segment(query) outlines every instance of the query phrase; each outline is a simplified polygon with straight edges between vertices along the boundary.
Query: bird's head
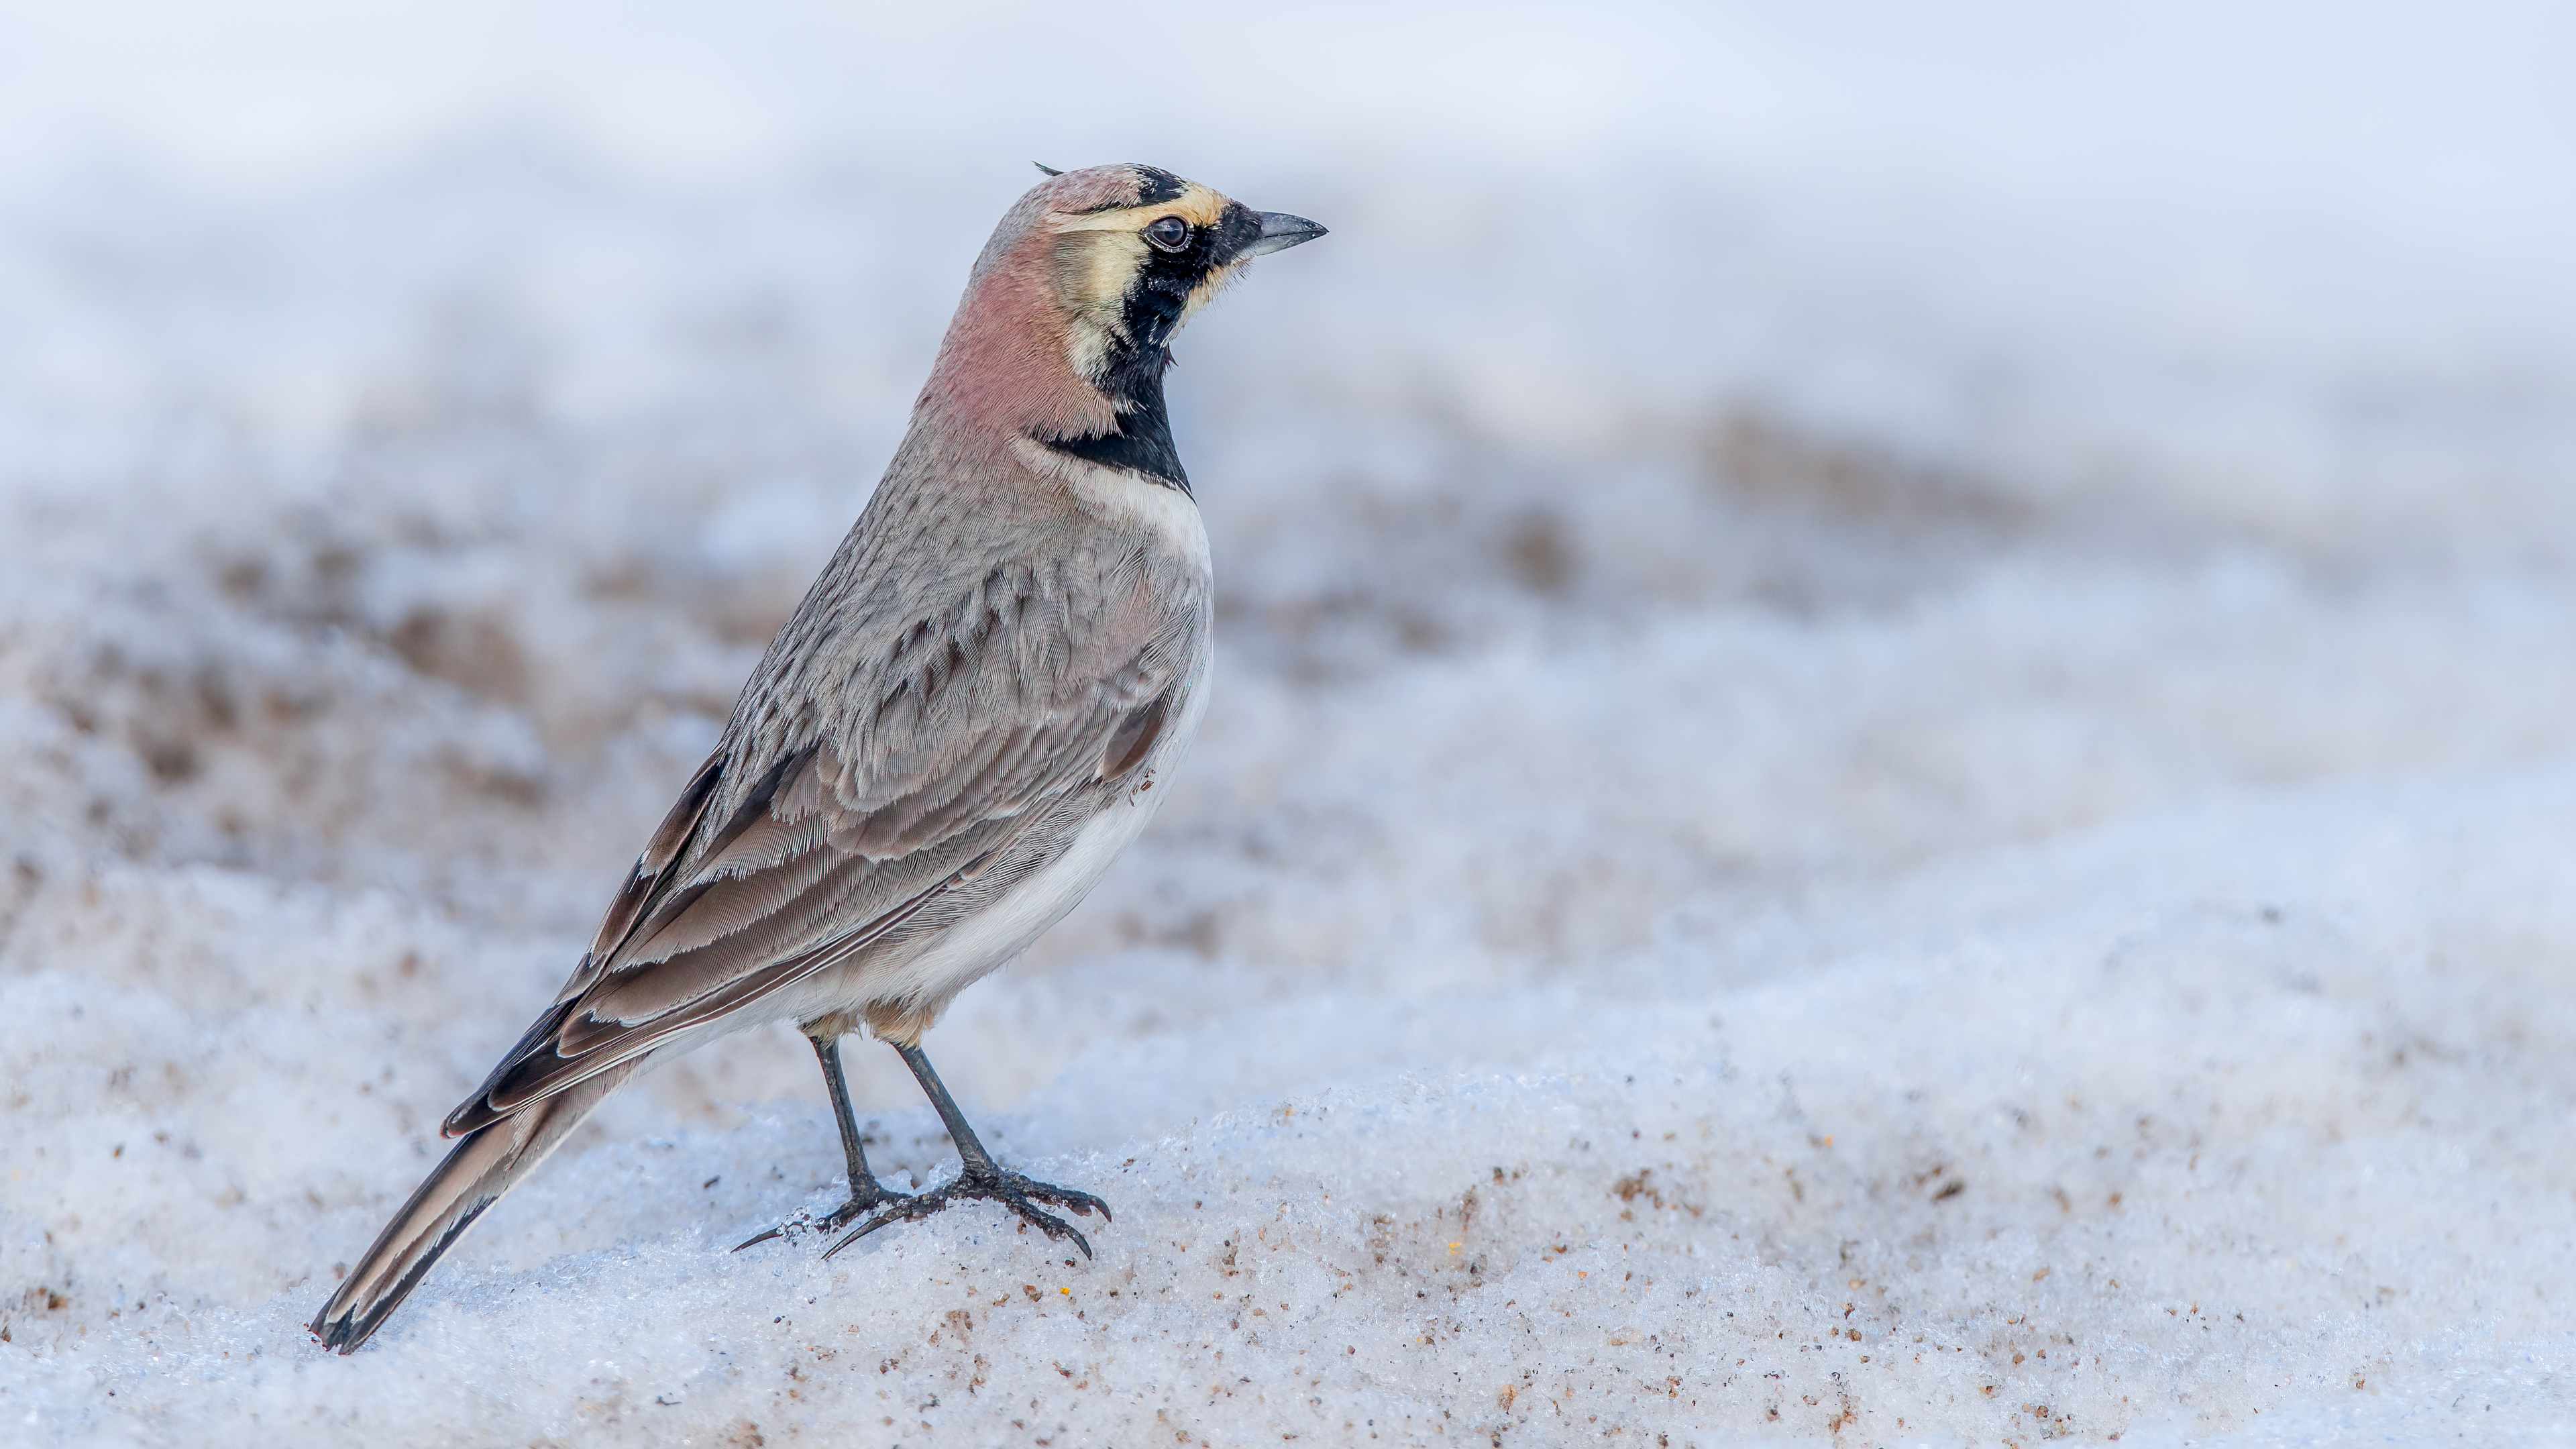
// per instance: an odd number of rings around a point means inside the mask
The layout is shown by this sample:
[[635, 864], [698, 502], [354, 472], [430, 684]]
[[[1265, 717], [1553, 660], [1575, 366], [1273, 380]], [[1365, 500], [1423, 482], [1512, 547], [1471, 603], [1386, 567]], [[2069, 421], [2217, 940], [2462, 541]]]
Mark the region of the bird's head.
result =
[[976, 263], [924, 400], [967, 421], [1050, 445], [1155, 431], [1168, 443], [1161, 382], [1174, 332], [1259, 256], [1323, 236], [1326, 229], [1301, 217], [1260, 212], [1166, 171], [1142, 165], [1111, 165], [1050, 174], [1004, 217]]

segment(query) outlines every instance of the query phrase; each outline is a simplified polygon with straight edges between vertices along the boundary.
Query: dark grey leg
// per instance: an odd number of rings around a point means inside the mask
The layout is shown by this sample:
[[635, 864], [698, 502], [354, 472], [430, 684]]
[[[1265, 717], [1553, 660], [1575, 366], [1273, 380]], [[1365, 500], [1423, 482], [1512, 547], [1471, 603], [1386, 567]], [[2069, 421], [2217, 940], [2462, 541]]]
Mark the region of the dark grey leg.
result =
[[896, 1049], [935, 1108], [961, 1157], [962, 1176], [970, 1177], [993, 1177], [1000, 1171], [922, 1051], [916, 1046], [894, 1045]]
[[936, 1109], [961, 1158], [960, 1178], [928, 1193], [896, 1198], [886, 1213], [860, 1225], [825, 1252], [827, 1257], [892, 1221], [923, 1218], [959, 1200], [982, 1199], [1003, 1203], [1025, 1222], [1058, 1239], [1070, 1240], [1088, 1258], [1093, 1254], [1084, 1236], [1061, 1218], [1040, 1209], [1037, 1203], [1050, 1203], [1086, 1216], [1096, 1209], [1106, 1222], [1112, 1216], [1106, 1203], [1092, 1194], [1037, 1182], [999, 1167], [980, 1141], [919, 1047], [894, 1045]]
[[828, 1041], [810, 1038], [813, 1043], [826, 1084], [844, 1150], [848, 1179], [853, 1199], [869, 1194], [874, 1201], [890, 1196], [878, 1186], [866, 1161], [862, 1137], [854, 1115], [840, 1059], [838, 1039]]
[[835, 1115], [845, 1156], [850, 1196], [842, 1205], [820, 1219], [795, 1218], [782, 1223], [737, 1246], [736, 1252], [797, 1230], [832, 1231], [887, 1204], [905, 1202], [904, 1196], [890, 1192], [878, 1184], [867, 1164], [862, 1138], [853, 1112], [840, 1059], [838, 1038], [809, 1037], [817, 1056]]

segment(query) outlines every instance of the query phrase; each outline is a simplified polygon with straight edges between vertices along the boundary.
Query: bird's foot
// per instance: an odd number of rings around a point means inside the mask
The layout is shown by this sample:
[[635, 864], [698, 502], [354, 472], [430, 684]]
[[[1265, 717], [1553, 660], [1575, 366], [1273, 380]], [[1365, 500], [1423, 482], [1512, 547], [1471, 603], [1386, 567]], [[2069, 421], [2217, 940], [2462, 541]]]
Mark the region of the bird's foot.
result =
[[1089, 1193], [1038, 1182], [1014, 1172], [995, 1168], [986, 1173], [967, 1175], [933, 1190], [910, 1196], [887, 1195], [892, 1199], [886, 1210], [842, 1237], [824, 1252], [827, 1259], [869, 1234], [893, 1222], [921, 1220], [957, 1202], [974, 1198], [999, 1202], [1012, 1210], [1026, 1225], [1036, 1227], [1054, 1239], [1069, 1240], [1088, 1258], [1094, 1255], [1084, 1235], [1065, 1220], [1038, 1207], [1040, 1203], [1052, 1204], [1085, 1216], [1096, 1210], [1106, 1223], [1113, 1217], [1106, 1202]]
[[887, 1208], [907, 1203], [913, 1199], [868, 1183], [869, 1192], [856, 1193], [841, 1205], [820, 1217], [803, 1211], [736, 1246], [733, 1251], [738, 1252], [777, 1238], [797, 1238], [809, 1232], [831, 1233], [860, 1218]]

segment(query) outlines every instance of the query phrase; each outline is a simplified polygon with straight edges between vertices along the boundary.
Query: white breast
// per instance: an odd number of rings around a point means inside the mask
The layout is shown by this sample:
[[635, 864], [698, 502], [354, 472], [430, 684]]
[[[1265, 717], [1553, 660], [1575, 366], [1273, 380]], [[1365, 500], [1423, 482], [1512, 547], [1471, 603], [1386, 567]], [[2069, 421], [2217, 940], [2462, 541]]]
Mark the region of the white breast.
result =
[[1182, 490], [1129, 469], [1110, 467], [1056, 451], [1025, 438], [1012, 439], [1013, 454], [1032, 471], [1063, 483], [1081, 507], [1121, 530], [1147, 534], [1206, 577], [1212, 573], [1211, 554], [1203, 520], [1193, 500]]

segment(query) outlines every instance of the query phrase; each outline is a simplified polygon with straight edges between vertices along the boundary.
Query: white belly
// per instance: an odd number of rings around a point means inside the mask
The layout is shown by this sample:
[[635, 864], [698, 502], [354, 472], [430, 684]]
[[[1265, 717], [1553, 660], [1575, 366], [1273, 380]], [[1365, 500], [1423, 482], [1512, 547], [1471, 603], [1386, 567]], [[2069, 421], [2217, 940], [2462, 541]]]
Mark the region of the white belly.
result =
[[1084, 825], [1063, 855], [942, 935], [932, 946], [895, 971], [870, 975], [867, 994], [879, 1000], [941, 1001], [1020, 954], [1082, 901], [1148, 822], [1162, 793], [1159, 789], [1122, 799]]
[[1183, 711], [1135, 775], [1138, 784], [1080, 828], [1063, 854], [936, 938], [926, 948], [898, 964], [880, 960], [826, 972], [775, 996], [764, 1017], [807, 1021], [836, 1012], [858, 1012], [872, 1004], [898, 1002], [927, 1009], [934, 1018], [957, 992], [1018, 956], [1081, 902], [1144, 828], [1168, 792], [1162, 781], [1184, 754], [1199, 725], [1208, 695], [1205, 666], [1186, 693]]

